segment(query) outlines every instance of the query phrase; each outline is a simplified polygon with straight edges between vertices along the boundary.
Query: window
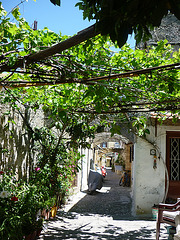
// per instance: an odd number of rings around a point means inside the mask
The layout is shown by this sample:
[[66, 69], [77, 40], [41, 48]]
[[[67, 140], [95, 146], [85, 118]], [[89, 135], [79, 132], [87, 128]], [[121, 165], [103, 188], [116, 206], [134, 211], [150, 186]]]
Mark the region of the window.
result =
[[102, 148], [106, 148], [107, 146], [107, 142], [103, 142], [102, 144]]
[[167, 161], [169, 162], [169, 166], [170, 180], [173, 181], [180, 181], [180, 131], [178, 135], [177, 132], [167, 132]]

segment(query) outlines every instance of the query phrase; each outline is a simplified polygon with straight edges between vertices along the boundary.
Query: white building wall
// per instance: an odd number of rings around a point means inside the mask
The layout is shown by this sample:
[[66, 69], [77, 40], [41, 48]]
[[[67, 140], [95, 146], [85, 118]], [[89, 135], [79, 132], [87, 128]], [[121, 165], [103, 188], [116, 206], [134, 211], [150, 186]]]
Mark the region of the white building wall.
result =
[[153, 168], [154, 157], [150, 153], [150, 149], [154, 149], [153, 145], [149, 143], [141, 138], [137, 137], [137, 141], [134, 147], [134, 152], [133, 175], [133, 207], [134, 215], [143, 214], [147, 215], [151, 214], [153, 205], [163, 201], [165, 194], [165, 170], [166, 148], [166, 131], [180, 131], [180, 126], [169, 126], [157, 125], [157, 138], [154, 133], [156, 131], [153, 127], [149, 129], [151, 133], [148, 137], [150, 141], [156, 143], [160, 150], [160, 159], [157, 153], [157, 168]]
[[80, 190], [83, 191], [88, 189], [88, 184], [87, 186], [88, 181], [88, 177], [90, 168], [90, 159], [93, 159], [93, 149], [81, 149], [81, 154], [83, 154], [84, 155], [81, 160], [81, 166], [80, 177], [81, 179]]

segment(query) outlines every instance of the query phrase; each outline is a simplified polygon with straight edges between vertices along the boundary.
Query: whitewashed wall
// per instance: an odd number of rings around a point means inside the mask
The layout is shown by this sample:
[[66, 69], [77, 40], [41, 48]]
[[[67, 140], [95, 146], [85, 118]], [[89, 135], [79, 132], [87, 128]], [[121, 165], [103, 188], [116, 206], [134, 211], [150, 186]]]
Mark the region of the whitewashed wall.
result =
[[157, 154], [157, 168], [153, 169], [153, 161], [154, 159], [152, 155], [150, 155], [150, 149], [154, 149], [152, 145], [144, 140], [138, 137], [136, 143], [134, 147], [134, 152], [133, 175], [133, 209], [134, 215], [142, 214], [146, 215], [150, 215], [152, 211], [152, 205], [157, 204], [163, 200], [165, 192], [165, 168], [163, 162], [166, 158], [166, 131], [180, 131], [180, 126], [163, 126], [165, 125], [159, 126], [158, 124], [157, 129], [157, 137], [155, 137], [155, 128], [153, 127], [149, 128], [152, 133], [148, 136], [149, 140], [153, 141], [159, 146], [161, 154], [161, 158], [159, 159]]
[[90, 167], [90, 159], [93, 159], [93, 149], [79, 149], [80, 153], [84, 155], [81, 160], [81, 171], [80, 171], [78, 176], [79, 182], [78, 186], [79, 186], [81, 191], [84, 191], [88, 189], [88, 179]]

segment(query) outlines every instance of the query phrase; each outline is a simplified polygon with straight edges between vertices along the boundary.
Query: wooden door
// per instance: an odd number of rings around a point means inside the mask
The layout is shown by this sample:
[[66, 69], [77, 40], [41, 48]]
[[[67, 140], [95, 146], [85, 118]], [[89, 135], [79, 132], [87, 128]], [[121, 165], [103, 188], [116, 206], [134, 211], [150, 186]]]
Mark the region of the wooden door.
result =
[[180, 197], [180, 130], [179, 132], [173, 131], [167, 131], [166, 138], [166, 162], [169, 175], [169, 186], [168, 195], [167, 197], [175, 199], [178, 197]]

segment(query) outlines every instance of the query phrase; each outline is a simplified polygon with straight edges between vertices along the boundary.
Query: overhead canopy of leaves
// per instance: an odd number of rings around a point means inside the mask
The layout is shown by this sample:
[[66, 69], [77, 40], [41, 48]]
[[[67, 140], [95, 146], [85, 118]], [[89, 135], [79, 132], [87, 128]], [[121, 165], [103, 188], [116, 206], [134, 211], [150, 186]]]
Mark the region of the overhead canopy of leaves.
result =
[[111, 39], [115, 44], [116, 41], [120, 48], [126, 43], [129, 34], [135, 33], [135, 37], [138, 43], [140, 40], [146, 41], [150, 36], [149, 29], [159, 26], [163, 17], [167, 15], [168, 11], [172, 13], [180, 20], [180, 0], [116, 0], [80, 0], [76, 5], [81, 10], [83, 10], [83, 15], [84, 19], [88, 18], [89, 20], [94, 19], [96, 20], [96, 27], [97, 31], [104, 35], [109, 35]]
[[[124, 120], [133, 121], [141, 113], [146, 113], [166, 111], [173, 113], [178, 113], [180, 108], [179, 75], [180, 56], [179, 52], [175, 52], [172, 56], [172, 48], [165, 42], [159, 42], [158, 46], [148, 50], [132, 50], [127, 44], [117, 53], [112, 52], [111, 47], [114, 46], [110, 40], [101, 36], [97, 36], [92, 39], [72, 47], [62, 52], [41, 60], [35, 61], [27, 64], [27, 60], [33, 53], [37, 53], [45, 48], [53, 46], [55, 43], [64, 41], [67, 37], [55, 33], [46, 28], [42, 30], [32, 30], [26, 21], [21, 17], [17, 8], [12, 13], [17, 23], [12, 22], [6, 17], [6, 13], [1, 5], [0, 26], [1, 30], [0, 59], [0, 72], [2, 73], [0, 83], [1, 87], [7, 91], [1, 91], [1, 103], [7, 103], [11, 102], [14, 106], [19, 102], [24, 106], [35, 110], [42, 106], [45, 112], [47, 111], [52, 121], [52, 125], [61, 130], [68, 132], [71, 136], [69, 143], [83, 143], [87, 136], [93, 137], [93, 130], [88, 127], [99, 115], [99, 122], [102, 126], [104, 120], [113, 124], [117, 121]], [[22, 65], [17, 65], [21, 61]]]

